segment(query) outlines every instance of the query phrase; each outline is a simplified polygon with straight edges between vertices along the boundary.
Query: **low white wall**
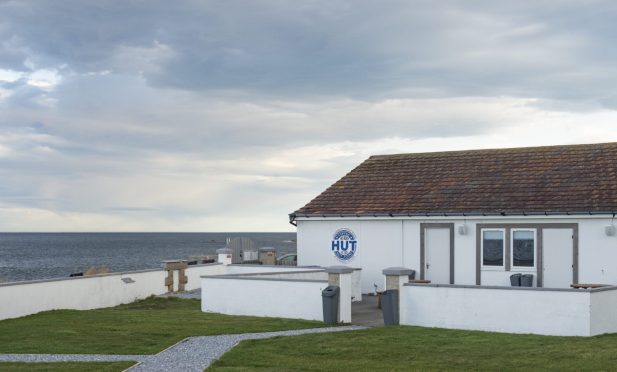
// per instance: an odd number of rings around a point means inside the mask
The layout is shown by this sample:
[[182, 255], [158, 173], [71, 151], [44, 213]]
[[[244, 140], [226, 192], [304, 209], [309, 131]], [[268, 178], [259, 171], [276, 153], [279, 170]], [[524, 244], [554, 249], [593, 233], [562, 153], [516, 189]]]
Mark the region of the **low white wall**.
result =
[[[526, 333], [567, 336], [588, 336], [593, 334], [590, 328], [591, 320], [591, 291], [581, 290], [549, 290], [463, 286], [443, 286], [407, 284], [403, 286], [400, 294], [401, 308], [401, 324], [432, 327], [516, 333]], [[617, 325], [613, 316], [598, 311], [597, 322], [601, 323], [609, 317], [613, 325]], [[617, 300], [611, 291], [610, 301]], [[604, 309], [613, 312], [614, 307]], [[612, 328], [602, 325], [605, 329]]]
[[187, 282], [185, 286], [185, 290], [189, 291], [199, 289], [201, 285], [201, 275], [219, 275], [227, 273], [227, 266], [219, 263], [211, 263], [213, 264], [196, 265], [192, 265], [185, 269], [185, 274], [187, 277]]
[[[151, 295], [157, 295], [165, 293], [167, 289], [164, 285], [165, 271], [159, 270], [144, 271], [98, 275], [94, 276], [55, 280], [46, 280], [4, 284], [0, 285], [0, 320], [5, 319], [19, 317], [43, 311], [58, 309], [71, 309], [84, 310], [114, 306], [145, 298]], [[123, 279], [129, 278], [135, 282], [125, 283]]]
[[279, 279], [309, 280], [315, 280], [328, 281], [328, 274], [323, 270], [313, 270], [311, 271], [296, 271], [274, 272], [255, 273], [243, 274], [235, 274], [247, 278], [252, 278]]
[[617, 333], [617, 290], [605, 290], [599, 289], [591, 292], [591, 321], [590, 332], [592, 336], [605, 333]]
[[232, 315], [246, 315], [291, 318], [314, 320], [323, 320], [321, 291], [328, 285], [327, 281], [292, 280], [286, 279], [269, 279], [261, 277], [242, 277], [227, 276], [223, 277], [208, 277], [202, 278], [202, 312], [214, 312]]
[[[115, 273], [81, 277], [53, 279], [0, 284], [0, 320], [24, 316], [43, 311], [58, 309], [72, 309], [83, 310], [115, 306], [146, 298], [152, 295], [160, 295], [167, 292], [167, 288], [164, 283], [168, 271], [161, 269]], [[314, 271], [297, 277], [297, 279], [327, 279], [327, 274], [304, 267], [249, 265], [224, 265], [217, 263], [190, 266], [184, 271], [187, 277], [186, 290], [193, 290], [201, 288], [201, 275], [215, 275], [249, 273], [278, 272], [291, 272]], [[121, 278], [131, 278], [135, 283], [124, 283]], [[174, 272], [175, 288], [178, 281], [177, 272]]]
[[306, 271], [321, 269], [317, 266], [305, 267], [299, 266], [263, 265], [241, 264], [235, 264], [233, 265], [227, 265], [226, 267], [225, 274], [248, 274], [253, 273], [276, 272]]

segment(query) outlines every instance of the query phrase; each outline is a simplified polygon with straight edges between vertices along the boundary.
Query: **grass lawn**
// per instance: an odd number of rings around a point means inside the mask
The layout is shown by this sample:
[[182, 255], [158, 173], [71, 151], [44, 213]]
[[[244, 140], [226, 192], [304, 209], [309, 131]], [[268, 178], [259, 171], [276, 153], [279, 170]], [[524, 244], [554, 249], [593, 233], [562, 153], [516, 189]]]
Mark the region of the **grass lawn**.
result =
[[285, 370], [344, 371], [449, 370], [591, 370], [596, 371], [617, 370], [617, 335], [606, 335], [589, 338], [555, 337], [528, 335], [519, 335], [400, 326], [370, 329], [361, 331], [329, 333], [244, 341], [226, 354], [209, 369], [216, 372], [247, 370], [280, 371]]
[[122, 371], [136, 363], [132, 362], [78, 362], [80, 363], [68, 362], [40, 363], [14, 363], [0, 362], [0, 371], [5, 371], [18, 372], [22, 371], [43, 372], [74, 372], [89, 371], [112, 372], [117, 372]]
[[82, 311], [72, 310], [54, 310], [20, 318], [0, 321], [0, 353], [50, 353], [73, 354], [154, 354], [189, 336], [214, 335], [234, 333], [261, 332], [320, 327], [324, 324], [320, 322], [272, 318], [231, 316], [200, 312], [200, 301], [174, 298], [153, 298], [112, 308]]

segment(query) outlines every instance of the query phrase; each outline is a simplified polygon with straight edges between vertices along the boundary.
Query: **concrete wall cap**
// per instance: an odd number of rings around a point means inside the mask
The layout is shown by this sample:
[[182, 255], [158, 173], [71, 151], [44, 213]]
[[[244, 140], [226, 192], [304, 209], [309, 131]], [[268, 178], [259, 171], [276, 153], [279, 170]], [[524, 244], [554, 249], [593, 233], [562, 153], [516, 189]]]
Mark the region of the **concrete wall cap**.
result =
[[402, 267], [391, 267], [389, 268], [383, 269], [382, 272], [385, 275], [397, 275], [401, 276], [406, 275], [411, 275], [414, 271], [414, 270]]
[[231, 249], [227, 248], [219, 248], [221, 249], [217, 249], [216, 252], [218, 254], [231, 254], [234, 252]]
[[160, 261], [163, 263], [173, 263], [188, 262], [187, 260], [177, 259], [175, 260], [166, 260]]
[[345, 274], [352, 273], [354, 269], [350, 267], [341, 265], [336, 265], [338, 266], [334, 266], [326, 267], [325, 270], [328, 273], [341, 274]]

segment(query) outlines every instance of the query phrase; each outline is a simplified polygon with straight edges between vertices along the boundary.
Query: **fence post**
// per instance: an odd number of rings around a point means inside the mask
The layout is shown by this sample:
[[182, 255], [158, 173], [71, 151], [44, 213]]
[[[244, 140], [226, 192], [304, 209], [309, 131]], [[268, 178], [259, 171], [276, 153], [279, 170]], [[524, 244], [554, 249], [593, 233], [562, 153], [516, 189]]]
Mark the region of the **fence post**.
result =
[[339, 322], [344, 323], [351, 323], [351, 314], [352, 284], [351, 275], [352, 277], [353, 268], [345, 266], [331, 266], [324, 269], [328, 274], [328, 285], [338, 286], [340, 288], [339, 301]]
[[168, 287], [168, 292], [180, 292], [185, 290], [185, 284], [189, 281], [185, 274], [185, 270], [187, 267], [187, 262], [183, 260], [168, 260], [163, 262], [164, 268], [167, 272], [167, 276], [164, 285]]

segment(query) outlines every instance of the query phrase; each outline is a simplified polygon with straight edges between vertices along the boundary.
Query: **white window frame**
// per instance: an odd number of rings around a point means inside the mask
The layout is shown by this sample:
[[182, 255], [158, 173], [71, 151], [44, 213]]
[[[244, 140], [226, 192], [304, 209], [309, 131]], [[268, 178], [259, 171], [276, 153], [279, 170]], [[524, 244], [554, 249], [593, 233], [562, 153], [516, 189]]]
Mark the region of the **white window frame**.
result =
[[[510, 265], [511, 271], [524, 271], [535, 272], [537, 269], [537, 228], [512, 228], [510, 231]], [[534, 246], [533, 251], [533, 258], [534, 266], [514, 266], [514, 231], [532, 231], [533, 233]]]
[[[506, 250], [506, 228], [482, 228], [480, 236], [481, 242], [481, 248], [480, 246], [481, 254], [481, 269], [488, 271], [505, 271], [506, 255], [505, 256]], [[503, 242], [502, 253], [502, 266], [488, 265], [485, 266], [483, 258], [484, 254], [484, 231], [498, 231], [502, 233]]]

